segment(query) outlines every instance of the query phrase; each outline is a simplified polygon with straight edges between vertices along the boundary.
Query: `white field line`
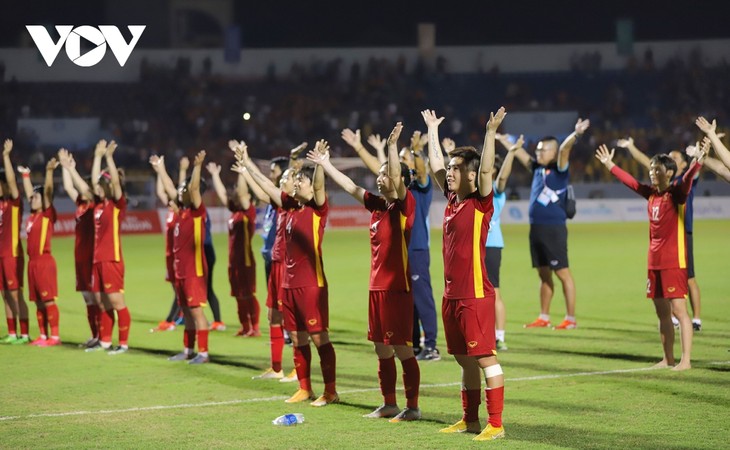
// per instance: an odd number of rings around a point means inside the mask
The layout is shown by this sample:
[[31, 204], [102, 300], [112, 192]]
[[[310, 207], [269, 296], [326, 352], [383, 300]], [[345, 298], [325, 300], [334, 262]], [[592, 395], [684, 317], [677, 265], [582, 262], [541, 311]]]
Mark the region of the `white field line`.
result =
[[[106, 410], [87, 411], [83, 410], [53, 413], [45, 413], [11, 416], [0, 416], [0, 422], [7, 421], [27, 419], [90, 415], [113, 414], [162, 410], [208, 407], [285, 400], [287, 396], [273, 396], [271, 397], [231, 400], [227, 401], [194, 403], [187, 403], [172, 405], [164, 405]], [[658, 370], [649, 366], [648, 368], [622, 369], [606, 371], [582, 372], [562, 374], [550, 374], [526, 377], [508, 378], [504, 380], [507, 382], [534, 381], [552, 379], [588, 376], [595, 376], [612, 374], [637, 372], [653, 370]], [[460, 382], [429, 384], [420, 385], [420, 389], [441, 387], [460, 386]], [[366, 388], [342, 391], [338, 392], [343, 395], [368, 392], [379, 391], [379, 388]], [[729, 360], [724, 362], [713, 362], [709, 364], [729, 364]]]

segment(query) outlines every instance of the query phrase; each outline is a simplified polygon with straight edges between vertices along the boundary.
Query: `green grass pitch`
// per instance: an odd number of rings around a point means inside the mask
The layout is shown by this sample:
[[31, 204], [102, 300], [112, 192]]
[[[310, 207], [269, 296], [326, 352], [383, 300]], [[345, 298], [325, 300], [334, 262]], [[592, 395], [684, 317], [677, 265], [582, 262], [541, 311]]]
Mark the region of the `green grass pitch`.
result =
[[[337, 354], [338, 383], [342, 404], [317, 409], [305, 404], [289, 406], [282, 401], [295, 391], [296, 385], [250, 379], [269, 366], [268, 326], [262, 310], [262, 338], [236, 338], [235, 302], [228, 296], [226, 235], [214, 236], [218, 256], [214, 281], [228, 331], [210, 333], [211, 364], [194, 367], [165, 360], [182, 347], [181, 331], [150, 334], [148, 330], [166, 315], [173, 292], [164, 280], [163, 236], [123, 237], [126, 266], [126, 297], [133, 319], [129, 354], [112, 357], [100, 352], [88, 354], [76, 348], [88, 335], [83, 300], [74, 290], [72, 238], [53, 240], [59, 273], [62, 348], [36, 348], [28, 346], [0, 346], [2, 389], [0, 396], [0, 448], [435, 448], [474, 448], [492, 444], [504, 448], [642, 448], [646, 449], [723, 448], [730, 442], [730, 297], [727, 251], [730, 247], [730, 221], [698, 221], [695, 225], [695, 257], [703, 304], [703, 331], [694, 336], [693, 369], [679, 374], [668, 370], [643, 370], [662, 358], [654, 308], [645, 297], [647, 223], [595, 224], [569, 224], [569, 251], [578, 293], [578, 329], [570, 331], [524, 330], [522, 324], [533, 320], [538, 312], [537, 275], [530, 267], [526, 226], [506, 226], [501, 279], [507, 310], [507, 350], [499, 355], [507, 379], [504, 417], [507, 439], [492, 443], [471, 442], [471, 435], [443, 435], [436, 430], [461, 418], [459, 367], [446, 352], [442, 335], [438, 335], [443, 361], [422, 363], [420, 403], [423, 421], [397, 424], [360, 418], [382, 402], [377, 383], [377, 359], [366, 337], [369, 254], [367, 230], [327, 230], [324, 243], [324, 264], [330, 287], [331, 334]], [[432, 275], [438, 308], [443, 287], [440, 231], [432, 232]], [[289, 412], [303, 412], [307, 423], [294, 427], [274, 427], [270, 420]], [[562, 319], [565, 305], [559, 291], [552, 303], [552, 320]], [[318, 395], [323, 390], [317, 356], [313, 351], [313, 386]], [[264, 305], [265, 287], [262, 262], [259, 257], [258, 297]], [[283, 350], [286, 371], [292, 368], [290, 347]], [[34, 309], [31, 304], [31, 332], [37, 336]], [[398, 364], [399, 405], [404, 405]], [[480, 414], [483, 424], [487, 414], [482, 403]]]

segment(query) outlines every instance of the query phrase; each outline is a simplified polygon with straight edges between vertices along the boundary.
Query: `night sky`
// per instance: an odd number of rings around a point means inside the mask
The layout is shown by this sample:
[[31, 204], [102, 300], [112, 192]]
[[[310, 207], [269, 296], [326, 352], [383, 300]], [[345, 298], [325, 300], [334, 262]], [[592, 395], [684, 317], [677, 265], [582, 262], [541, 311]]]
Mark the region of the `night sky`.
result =
[[[341, 1], [331, 2], [307, 1], [263, 1], [235, 0], [234, 22], [242, 27], [242, 46], [252, 48], [281, 47], [324, 47], [415, 46], [417, 24], [421, 22], [436, 23], [436, 45], [473, 45], [537, 43], [596, 42], [614, 41], [616, 32], [616, 18], [633, 18], [635, 41], [654, 40], [730, 38], [730, 22], [719, 8], [724, 2], [703, 1], [683, 2], [625, 0], [607, 1], [513, 1], [507, 2], [485, 1]], [[48, 0], [3, 0], [0, 18], [0, 47], [18, 46], [26, 24], [127, 25], [131, 21], [161, 28], [166, 27], [165, 0], [128, 0], [124, 1], [76, 0], [70, 1]], [[140, 47], [165, 47], [168, 33], [148, 30], [139, 43]]]

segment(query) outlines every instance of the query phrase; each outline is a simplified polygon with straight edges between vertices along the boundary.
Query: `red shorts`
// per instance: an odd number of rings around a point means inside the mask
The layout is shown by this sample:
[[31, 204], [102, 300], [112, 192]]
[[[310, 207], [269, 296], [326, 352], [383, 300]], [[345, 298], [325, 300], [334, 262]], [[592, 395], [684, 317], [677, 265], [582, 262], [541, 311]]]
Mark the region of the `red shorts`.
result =
[[24, 255], [20, 254], [19, 256], [15, 257], [12, 256], [0, 257], [0, 288], [3, 290], [17, 290], [23, 288], [24, 274]]
[[398, 291], [369, 291], [368, 331], [368, 341], [390, 345], [412, 345], [414, 308], [412, 292]]
[[285, 266], [281, 261], [272, 261], [267, 286], [267, 291], [266, 307], [280, 311], [284, 310], [282, 304], [284, 295], [282, 286], [282, 281], [284, 276]]
[[181, 279], [176, 279], [174, 283], [174, 287], [178, 302], [181, 307], [203, 307], [207, 305], [207, 280], [205, 276], [201, 277], [192, 277]]
[[329, 322], [328, 305], [328, 287], [324, 287], [284, 288], [283, 305], [282, 311], [284, 318], [284, 325], [286, 330], [299, 331], [305, 331], [311, 334], [328, 331]]
[[442, 305], [442, 316], [448, 354], [476, 356], [487, 356], [496, 355], [495, 328], [495, 298], [493, 294], [491, 297], [463, 299], [449, 299], [443, 298]]
[[174, 256], [172, 255], [167, 256], [166, 254], [166, 271], [165, 280], [174, 284], [175, 280], [174, 271]]
[[52, 301], [56, 300], [58, 296], [57, 277], [57, 269], [56, 262], [52, 255], [46, 254], [30, 260], [28, 265], [29, 299], [32, 301]]
[[688, 278], [686, 269], [666, 269], [662, 270], [648, 270], [647, 283], [647, 298], [685, 298], [688, 294]]
[[124, 293], [124, 276], [125, 268], [123, 262], [107, 261], [93, 263], [92, 276], [92, 292], [97, 293], [104, 293], [108, 294], [117, 293]]
[[245, 265], [236, 265], [238, 264], [228, 267], [228, 273], [231, 290], [230, 295], [236, 298], [247, 298], [255, 295], [256, 291], [256, 269], [255, 264], [245, 268]]
[[76, 260], [75, 263], [76, 285], [76, 291], [83, 292], [92, 292], [92, 282], [93, 262], [90, 260], [86, 260], [82, 261]]

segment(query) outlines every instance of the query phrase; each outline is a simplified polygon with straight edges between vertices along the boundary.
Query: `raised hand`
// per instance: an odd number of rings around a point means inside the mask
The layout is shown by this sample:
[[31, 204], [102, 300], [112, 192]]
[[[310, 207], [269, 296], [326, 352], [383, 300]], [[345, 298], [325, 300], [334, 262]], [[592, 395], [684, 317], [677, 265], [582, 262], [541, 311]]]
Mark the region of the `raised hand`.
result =
[[378, 134], [370, 134], [372, 135], [368, 136], [367, 141], [370, 145], [378, 150], [384, 151], [387, 141], [385, 138], [380, 138], [382, 137]]
[[237, 142], [233, 141], [235, 144], [233, 150], [235, 154], [237, 161], [244, 163], [249, 157], [247, 150], [247, 144], [242, 140]]
[[11, 153], [13, 146], [13, 142], [11, 139], [7, 139], [4, 141], [3, 152], [3, 156], [7, 156]]
[[307, 142], [303, 142], [294, 148], [290, 150], [290, 159], [294, 160], [298, 159], [301, 154], [305, 151], [307, 146]]
[[416, 152], [422, 150], [425, 146], [428, 140], [428, 136], [423, 134], [419, 130], [415, 130], [411, 138], [410, 145], [411, 151]]
[[149, 162], [155, 172], [159, 171], [160, 167], [165, 164], [164, 163], [164, 156], [153, 155], [149, 157]]
[[508, 152], [512, 153], [523, 147], [524, 143], [524, 136], [520, 135], [516, 142], [508, 148]]
[[72, 158], [69, 152], [64, 148], [60, 148], [58, 154], [59, 161], [62, 167], [66, 168], [70, 168], [70, 163], [71, 165]]
[[322, 139], [322, 140], [317, 141], [314, 148], [314, 152], [322, 154], [327, 153], [328, 153], [330, 148], [329, 147], [328, 143], [326, 140]]
[[329, 151], [322, 153], [315, 150], [310, 150], [307, 154], [307, 159], [313, 163], [319, 165], [323, 164], [330, 160], [330, 156]]
[[110, 141], [106, 148], [105, 153], [106, 157], [112, 157], [117, 147], [117, 143], [113, 140], [111, 141]]
[[194, 166], [202, 166], [206, 156], [206, 151], [204, 150], [200, 150], [197, 154], [194, 159], [194, 163], [193, 161]]
[[54, 157], [53, 157], [47, 162], [46, 167], [46, 171], [52, 171], [56, 169], [59, 165], [59, 164], [58, 160]]
[[695, 157], [698, 162], [702, 162], [703, 159], [709, 154], [711, 146], [711, 140], [707, 137], [705, 137], [702, 142], [701, 146], [699, 146], [699, 151], [697, 155]]
[[220, 175], [221, 170], [221, 166], [213, 162], [209, 162], [206, 166], [207, 171], [213, 176], [218, 175]]
[[232, 171], [237, 173], [243, 175], [243, 173], [247, 171], [247, 169], [242, 161], [238, 161], [232, 165], [231, 168]]
[[402, 122], [397, 122], [394, 128], [391, 132], [388, 138], [387, 143], [388, 146], [395, 145], [397, 146], [397, 141], [401, 133], [403, 126], [402, 127]]
[[349, 145], [354, 148], [358, 148], [362, 146], [360, 130], [358, 129], [354, 132], [348, 128], [342, 130], [341, 135], [342, 139]]
[[487, 131], [491, 131], [496, 133], [497, 130], [506, 116], [506, 112], [504, 107], [500, 107], [496, 114], [490, 112], [490, 118], [486, 125]]
[[603, 164], [607, 166], [611, 163], [615, 153], [615, 149], [608, 150], [607, 146], [604, 144], [599, 147], [596, 151], [595, 157]]
[[94, 154], [95, 157], [99, 157], [99, 158], [105, 155], [106, 154], [107, 146], [107, 141], [103, 139], [99, 141], [98, 141], [95, 147]]
[[30, 168], [26, 166], [17, 166], [17, 171], [21, 174], [30, 174]]
[[427, 110], [422, 111], [421, 113], [425, 123], [429, 128], [438, 127], [444, 119], [444, 117], [437, 117], [437, 116], [434, 110]]
[[182, 170], [187, 170], [189, 167], [190, 163], [189, 158], [184, 156], [184, 157], [181, 158], [179, 164], [179, 169]]
[[576, 123], [575, 128], [575, 132], [576, 134], [581, 135], [589, 128], [590, 124], [590, 120], [588, 119], [583, 119], [579, 118]]
[[634, 141], [632, 137], [628, 137], [624, 139], [618, 139], [617, 142], [617, 146], [624, 148], [628, 148], [634, 145]]
[[442, 146], [444, 151], [448, 154], [450, 154], [456, 147], [456, 145], [454, 141], [450, 138], [444, 138], [442, 141]]
[[717, 124], [716, 125], [716, 120], [713, 120], [712, 123], [708, 122], [704, 117], [700, 116], [696, 119], [695, 123], [699, 129], [703, 132], [708, 135], [715, 133]]

